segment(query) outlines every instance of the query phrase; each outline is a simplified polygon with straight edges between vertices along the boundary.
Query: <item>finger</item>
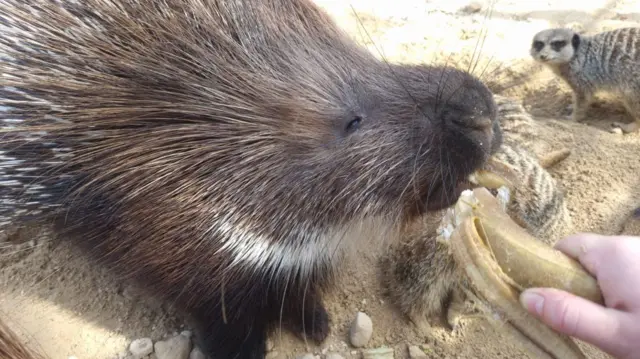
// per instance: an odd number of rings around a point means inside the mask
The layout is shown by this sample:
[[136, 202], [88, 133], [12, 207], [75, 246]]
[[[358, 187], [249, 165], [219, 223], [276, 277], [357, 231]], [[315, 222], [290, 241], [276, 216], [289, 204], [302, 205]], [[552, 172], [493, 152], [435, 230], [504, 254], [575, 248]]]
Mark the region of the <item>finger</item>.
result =
[[584, 299], [560, 290], [548, 288], [533, 288], [524, 291], [520, 297], [520, 301], [527, 311], [558, 332], [571, 336], [592, 344], [607, 352], [616, 356], [627, 353], [628, 343], [623, 341], [624, 335], [621, 335], [622, 313], [606, 308]]
[[562, 239], [556, 243], [554, 247], [571, 257], [579, 261], [585, 268], [588, 272], [597, 277], [598, 272], [599, 256], [605, 253], [600, 249], [604, 246], [610, 245], [615, 237], [605, 236], [592, 233], [578, 233]]

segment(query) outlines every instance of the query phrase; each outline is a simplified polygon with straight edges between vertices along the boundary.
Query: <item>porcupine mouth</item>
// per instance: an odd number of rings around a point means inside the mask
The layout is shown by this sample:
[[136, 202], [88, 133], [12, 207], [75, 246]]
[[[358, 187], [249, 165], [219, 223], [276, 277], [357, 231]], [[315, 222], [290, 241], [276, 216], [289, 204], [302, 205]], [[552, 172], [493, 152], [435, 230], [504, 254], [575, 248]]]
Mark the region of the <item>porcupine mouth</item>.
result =
[[437, 211], [446, 208], [455, 204], [461, 194], [464, 190], [478, 188], [478, 185], [474, 184], [465, 177], [453, 185], [444, 182], [440, 182], [432, 188], [423, 196], [422, 201], [426, 211]]
[[516, 175], [509, 166], [493, 158], [491, 156], [485, 164], [473, 172], [465, 176], [461, 176], [462, 179], [454, 183], [444, 181], [439, 183], [424, 195], [422, 199], [423, 211], [437, 211], [451, 206], [456, 203], [463, 191], [468, 190], [472, 190], [479, 187], [485, 187], [493, 193], [502, 186], [513, 188], [514, 184], [518, 182]]

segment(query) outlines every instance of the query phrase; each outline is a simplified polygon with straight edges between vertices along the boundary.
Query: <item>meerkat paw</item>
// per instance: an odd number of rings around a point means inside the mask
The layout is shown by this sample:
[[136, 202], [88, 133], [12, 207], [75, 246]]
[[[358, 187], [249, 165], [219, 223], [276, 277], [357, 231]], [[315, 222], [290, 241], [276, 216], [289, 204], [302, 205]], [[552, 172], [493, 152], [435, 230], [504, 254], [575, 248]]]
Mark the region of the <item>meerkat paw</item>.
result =
[[584, 122], [586, 118], [585, 113], [581, 111], [577, 111], [573, 110], [570, 116], [571, 120], [575, 122], [580, 123]]
[[573, 118], [574, 108], [572, 104], [568, 104], [561, 113], [565, 118], [571, 119]]
[[454, 290], [448, 306], [446, 309], [446, 321], [450, 330], [455, 331], [460, 327], [460, 323], [464, 320], [480, 318], [482, 317], [475, 301], [463, 293], [462, 291]]
[[611, 129], [613, 130], [618, 129], [622, 131], [624, 133], [632, 133], [637, 132], [640, 128], [640, 121], [635, 121], [631, 123], [625, 123], [615, 122], [611, 125]]

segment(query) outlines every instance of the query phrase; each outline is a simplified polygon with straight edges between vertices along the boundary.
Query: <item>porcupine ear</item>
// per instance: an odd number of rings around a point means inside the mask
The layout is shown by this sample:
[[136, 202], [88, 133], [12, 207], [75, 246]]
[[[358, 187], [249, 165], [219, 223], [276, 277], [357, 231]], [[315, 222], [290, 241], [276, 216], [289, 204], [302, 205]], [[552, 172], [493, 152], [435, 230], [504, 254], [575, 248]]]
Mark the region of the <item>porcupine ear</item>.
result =
[[573, 46], [574, 50], [578, 50], [577, 49], [579, 45], [581, 40], [580, 37], [580, 36], [578, 33], [574, 33], [571, 41], [572, 45], [572, 48]]

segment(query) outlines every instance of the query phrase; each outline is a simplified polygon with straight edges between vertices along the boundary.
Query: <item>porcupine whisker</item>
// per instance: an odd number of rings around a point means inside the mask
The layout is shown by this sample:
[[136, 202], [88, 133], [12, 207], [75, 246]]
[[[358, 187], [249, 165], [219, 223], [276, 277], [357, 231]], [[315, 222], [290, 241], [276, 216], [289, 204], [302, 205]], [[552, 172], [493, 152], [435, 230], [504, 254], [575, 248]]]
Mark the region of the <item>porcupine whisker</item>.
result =
[[[486, 12], [484, 17], [483, 22], [482, 28], [484, 31], [484, 35], [480, 36], [477, 42], [473, 52], [472, 59], [471, 63], [473, 63], [473, 58], [476, 57], [475, 64], [468, 69], [468, 73], [474, 73], [477, 65], [480, 59], [480, 54], [484, 48], [485, 43], [488, 31], [488, 29], [486, 25], [488, 20], [493, 12], [495, 3], [495, 1], [491, 1], [490, 5]], [[475, 56], [477, 48], [480, 42], [480, 38], [483, 42], [480, 44], [480, 48], [478, 52], [478, 57]], [[482, 34], [482, 29], [480, 33]]]

